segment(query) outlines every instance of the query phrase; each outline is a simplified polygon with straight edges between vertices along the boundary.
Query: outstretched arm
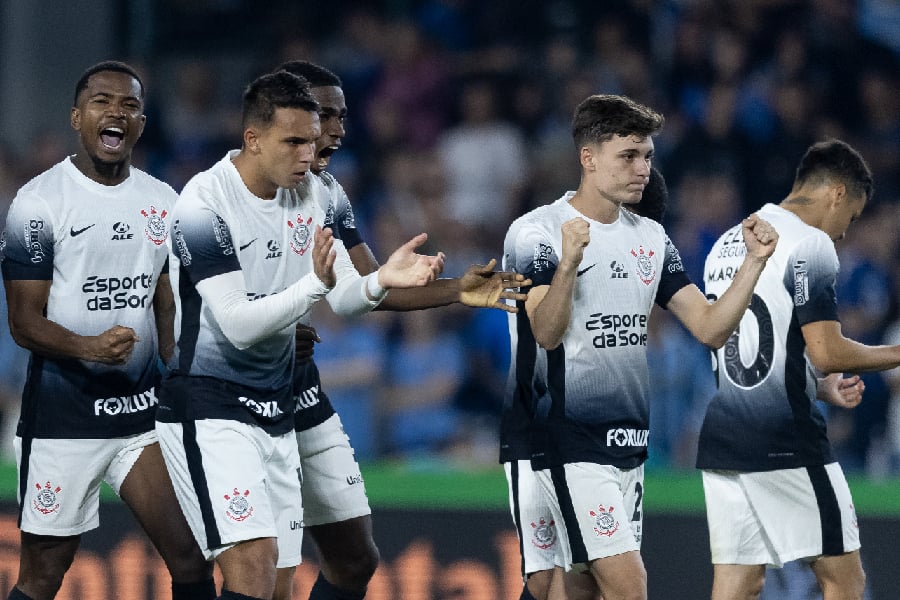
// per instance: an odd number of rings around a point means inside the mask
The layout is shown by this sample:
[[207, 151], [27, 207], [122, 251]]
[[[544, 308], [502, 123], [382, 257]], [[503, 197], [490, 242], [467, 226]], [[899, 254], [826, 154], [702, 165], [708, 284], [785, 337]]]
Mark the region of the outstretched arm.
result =
[[737, 327], [750, 302], [754, 288], [763, 270], [768, 259], [774, 251], [778, 240], [778, 234], [770, 224], [754, 214], [743, 220], [743, 233], [747, 251], [745, 259], [729, 287], [715, 302], [709, 303], [700, 290], [693, 284], [680, 289], [670, 300], [667, 307], [701, 343], [715, 350], [723, 345]]

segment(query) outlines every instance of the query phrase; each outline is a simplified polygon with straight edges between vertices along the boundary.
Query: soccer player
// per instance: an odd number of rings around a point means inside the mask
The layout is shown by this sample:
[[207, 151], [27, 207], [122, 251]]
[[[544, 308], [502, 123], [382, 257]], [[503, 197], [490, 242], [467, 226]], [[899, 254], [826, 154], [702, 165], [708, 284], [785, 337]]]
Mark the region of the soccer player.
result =
[[[882, 370], [900, 366], [900, 346], [868, 346], [844, 337], [836, 308], [835, 281], [839, 266], [834, 241], [841, 239], [852, 221], [857, 220], [874, 191], [871, 171], [862, 157], [847, 144], [833, 139], [811, 145], [801, 159], [789, 194], [778, 205], [767, 204], [759, 211], [781, 234], [778, 247], [766, 266], [741, 325], [715, 355], [718, 390], [708, 406], [700, 434], [697, 466], [702, 469], [714, 573], [712, 599], [758, 598], [768, 565], [779, 567], [798, 558], [810, 564], [826, 600], [863, 598], [865, 578], [859, 555], [859, 531], [849, 488], [827, 440], [825, 421], [814, 400], [818, 396], [845, 407], [858, 405], [864, 387], [857, 376], [841, 380], [839, 374]], [[706, 294], [719, 297], [735, 286], [732, 276], [747, 250], [735, 229], [725, 232], [712, 248], [705, 265]], [[835, 374], [816, 384], [815, 372]]]
[[[363, 598], [369, 581], [377, 568], [379, 556], [372, 534], [371, 514], [362, 477], [347, 435], [343, 431], [340, 420], [321, 387], [318, 370], [312, 358], [312, 343], [319, 340], [314, 329], [298, 325], [295, 389], [298, 401], [295, 428], [303, 469], [302, 485], [305, 527], [315, 542], [321, 569], [310, 595], [311, 600], [338, 598]], [[340, 147], [345, 134], [344, 123], [347, 109], [340, 78], [324, 67], [305, 61], [290, 61], [278, 67], [309, 80], [312, 95], [318, 101], [321, 131], [311, 169], [332, 192], [327, 221], [345, 247], [357, 271], [364, 276], [376, 271], [380, 265], [357, 229], [352, 207], [342, 187], [327, 170], [331, 157]], [[379, 306], [377, 310], [414, 310], [442, 306], [457, 302], [472, 306], [517, 310], [505, 300], [524, 299], [524, 295], [509, 290], [526, 283], [521, 275], [493, 272], [495, 260], [484, 266], [474, 266], [460, 279], [437, 279], [422, 287], [392, 291]]]
[[166, 563], [173, 580], [173, 599], [214, 598], [212, 565], [205, 560], [176, 504], [176, 498], [156, 440], [154, 422], [160, 373], [157, 363], [172, 356], [174, 305], [167, 270], [166, 242], [171, 208], [177, 194], [169, 187], [131, 165], [132, 150], [144, 130], [144, 88], [138, 73], [126, 63], [108, 61], [90, 66], [77, 82], [70, 122], [78, 136], [79, 150], [21, 187], [7, 215], [2, 268], [9, 308], [9, 324], [14, 341], [31, 352], [15, 446], [19, 481], [18, 492], [21, 538], [19, 575], [9, 599], [53, 599], [75, 556], [82, 533], [98, 527], [100, 483], [105, 480], [129, 506]]
[[172, 212], [172, 286], [176, 293], [177, 354], [173, 374], [163, 384], [156, 424], [161, 444], [183, 511], [200, 546], [208, 558], [215, 558], [224, 576], [222, 598], [289, 598], [292, 571], [299, 562], [302, 520], [299, 456], [293, 430], [294, 401], [291, 387], [296, 322], [323, 296], [338, 314], [360, 314], [375, 308], [390, 288], [422, 285], [438, 276], [443, 266], [443, 256], [422, 256], [413, 251], [428, 238], [422, 233], [394, 252], [382, 268], [363, 279], [324, 223], [325, 187], [309, 173], [319, 132], [318, 105], [310, 95], [306, 81], [283, 71], [258, 78], [243, 92], [243, 148], [232, 151], [210, 169], [191, 178]]
[[748, 250], [730, 291], [711, 304], [685, 274], [678, 253], [659, 224], [623, 209], [624, 205], [638, 202], [647, 183], [654, 146], [652, 137], [663, 126], [663, 116], [623, 96], [595, 95], [584, 100], [574, 112], [573, 135], [582, 171], [579, 189], [514, 221], [505, 239], [504, 267], [528, 276], [534, 283], [521, 311], [509, 319], [513, 354], [501, 435], [501, 462], [507, 466], [512, 510], [524, 552], [558, 546], [551, 555], [538, 556], [532, 566], [524, 555], [527, 582], [521, 598], [546, 597], [552, 565], [589, 570], [607, 600], [646, 599], [646, 575], [639, 551], [642, 525], [643, 463], [647, 455], [649, 397], [646, 352], [647, 320], [654, 302], [673, 313], [699, 341], [712, 348], [720, 347], [738, 324], [758, 278], [777, 241], [777, 233], [755, 214], [741, 224]]

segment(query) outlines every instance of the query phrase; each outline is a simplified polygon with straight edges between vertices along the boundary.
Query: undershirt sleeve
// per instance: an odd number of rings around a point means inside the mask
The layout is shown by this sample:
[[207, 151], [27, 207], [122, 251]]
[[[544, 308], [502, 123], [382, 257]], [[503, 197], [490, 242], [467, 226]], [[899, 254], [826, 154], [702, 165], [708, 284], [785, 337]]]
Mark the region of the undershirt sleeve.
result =
[[280, 293], [270, 295], [251, 301], [248, 296], [243, 271], [236, 270], [205, 278], [196, 284], [196, 289], [213, 314], [224, 335], [236, 348], [243, 350], [260, 342], [295, 323], [308, 312], [315, 302], [325, 296], [329, 290], [314, 273], [309, 273]]

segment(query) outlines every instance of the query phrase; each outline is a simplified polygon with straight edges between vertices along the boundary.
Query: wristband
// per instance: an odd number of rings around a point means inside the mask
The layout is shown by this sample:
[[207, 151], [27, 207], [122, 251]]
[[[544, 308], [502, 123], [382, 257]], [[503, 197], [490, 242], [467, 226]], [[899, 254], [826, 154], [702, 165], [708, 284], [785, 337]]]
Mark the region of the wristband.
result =
[[378, 282], [378, 271], [376, 271], [367, 277], [366, 288], [368, 297], [373, 300], [382, 300], [387, 294], [388, 290], [382, 287]]

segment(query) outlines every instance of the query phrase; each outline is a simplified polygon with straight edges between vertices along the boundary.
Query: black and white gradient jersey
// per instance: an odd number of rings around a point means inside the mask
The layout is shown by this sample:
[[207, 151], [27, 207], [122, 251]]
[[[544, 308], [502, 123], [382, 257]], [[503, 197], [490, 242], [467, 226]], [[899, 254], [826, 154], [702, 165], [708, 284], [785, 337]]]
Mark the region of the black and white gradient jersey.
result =
[[537, 346], [523, 303], [519, 303], [519, 313], [509, 315], [512, 358], [501, 423], [501, 462], [530, 458], [535, 470], [572, 462], [590, 462], [626, 468], [637, 466], [646, 459], [649, 428], [649, 385], [646, 354], [648, 318], [654, 301], [664, 307], [676, 292], [690, 283], [684, 271], [679, 254], [659, 224], [622, 209], [615, 223], [605, 224], [588, 219], [569, 204], [575, 192], [569, 192], [553, 204], [537, 208], [513, 222], [505, 238], [503, 270], [515, 271], [531, 278], [534, 286], [549, 285], [557, 269], [562, 245], [562, 224], [578, 216], [589, 222], [591, 239], [577, 271], [571, 321], [560, 345], [549, 352]]
[[[296, 403], [294, 419], [294, 430], [299, 432], [308, 430], [324, 422], [336, 412], [322, 387], [318, 369], [313, 358], [296, 366], [293, 380], [294, 396]], [[341, 240], [347, 250], [363, 242], [357, 230], [352, 206], [345, 191], [333, 175], [324, 171], [317, 175], [329, 193], [321, 197], [324, 201], [325, 219], [322, 227], [331, 227], [335, 237]]]
[[[801, 326], [816, 321], [837, 320], [835, 285], [839, 264], [834, 245], [826, 233], [805, 223], [793, 213], [775, 205], [767, 204], [758, 213], [779, 232], [779, 241], [756, 286], [751, 303], [738, 328], [725, 345], [715, 353], [714, 360], [718, 389], [707, 409], [700, 436], [697, 466], [702, 469], [724, 469], [746, 471], [762, 471], [823, 465], [835, 461], [826, 436], [825, 421], [814, 400], [816, 395], [816, 375], [806, 356]], [[728, 288], [746, 253], [741, 226], [737, 225], [723, 234], [713, 247], [706, 261], [704, 278], [707, 296], [719, 297]]]
[[51, 280], [46, 318], [82, 336], [96, 336], [116, 325], [132, 328], [139, 339], [127, 364], [114, 366], [74, 359], [54, 358], [31, 354], [17, 433], [23, 437], [103, 439], [132, 435], [152, 429], [157, 401], [156, 387], [159, 381], [157, 332], [152, 304], [158, 279], [166, 267], [169, 213], [177, 196], [169, 186], [132, 166], [128, 179], [115, 186], [102, 185], [83, 175], [68, 157], [21, 187], [8, 213], [3, 245], [3, 275], [6, 280]]
[[[324, 224], [328, 190], [321, 181], [310, 174], [297, 189], [278, 188], [276, 198], [263, 201], [248, 190], [231, 160], [239, 151], [232, 151], [210, 169], [189, 180], [173, 210], [171, 245], [171, 280], [176, 298], [177, 359], [173, 376], [164, 382], [158, 419], [169, 423], [208, 418], [232, 419], [257, 425], [278, 436], [293, 429], [292, 415], [296, 407], [292, 387], [295, 323], [309, 318], [308, 309], [324, 292], [325, 288], [314, 274], [312, 255], [315, 226]], [[295, 314], [280, 304], [271, 322], [279, 325], [273, 333], [241, 349], [229, 339], [196, 286], [206, 279], [241, 271], [249, 303], [298, 289], [307, 297], [306, 313]], [[371, 310], [378, 303], [366, 299], [365, 282], [355, 270], [340, 240], [333, 245], [337, 253], [334, 269], [339, 283], [325, 296], [338, 314], [356, 314]], [[230, 323], [228, 327], [252, 324]]]

